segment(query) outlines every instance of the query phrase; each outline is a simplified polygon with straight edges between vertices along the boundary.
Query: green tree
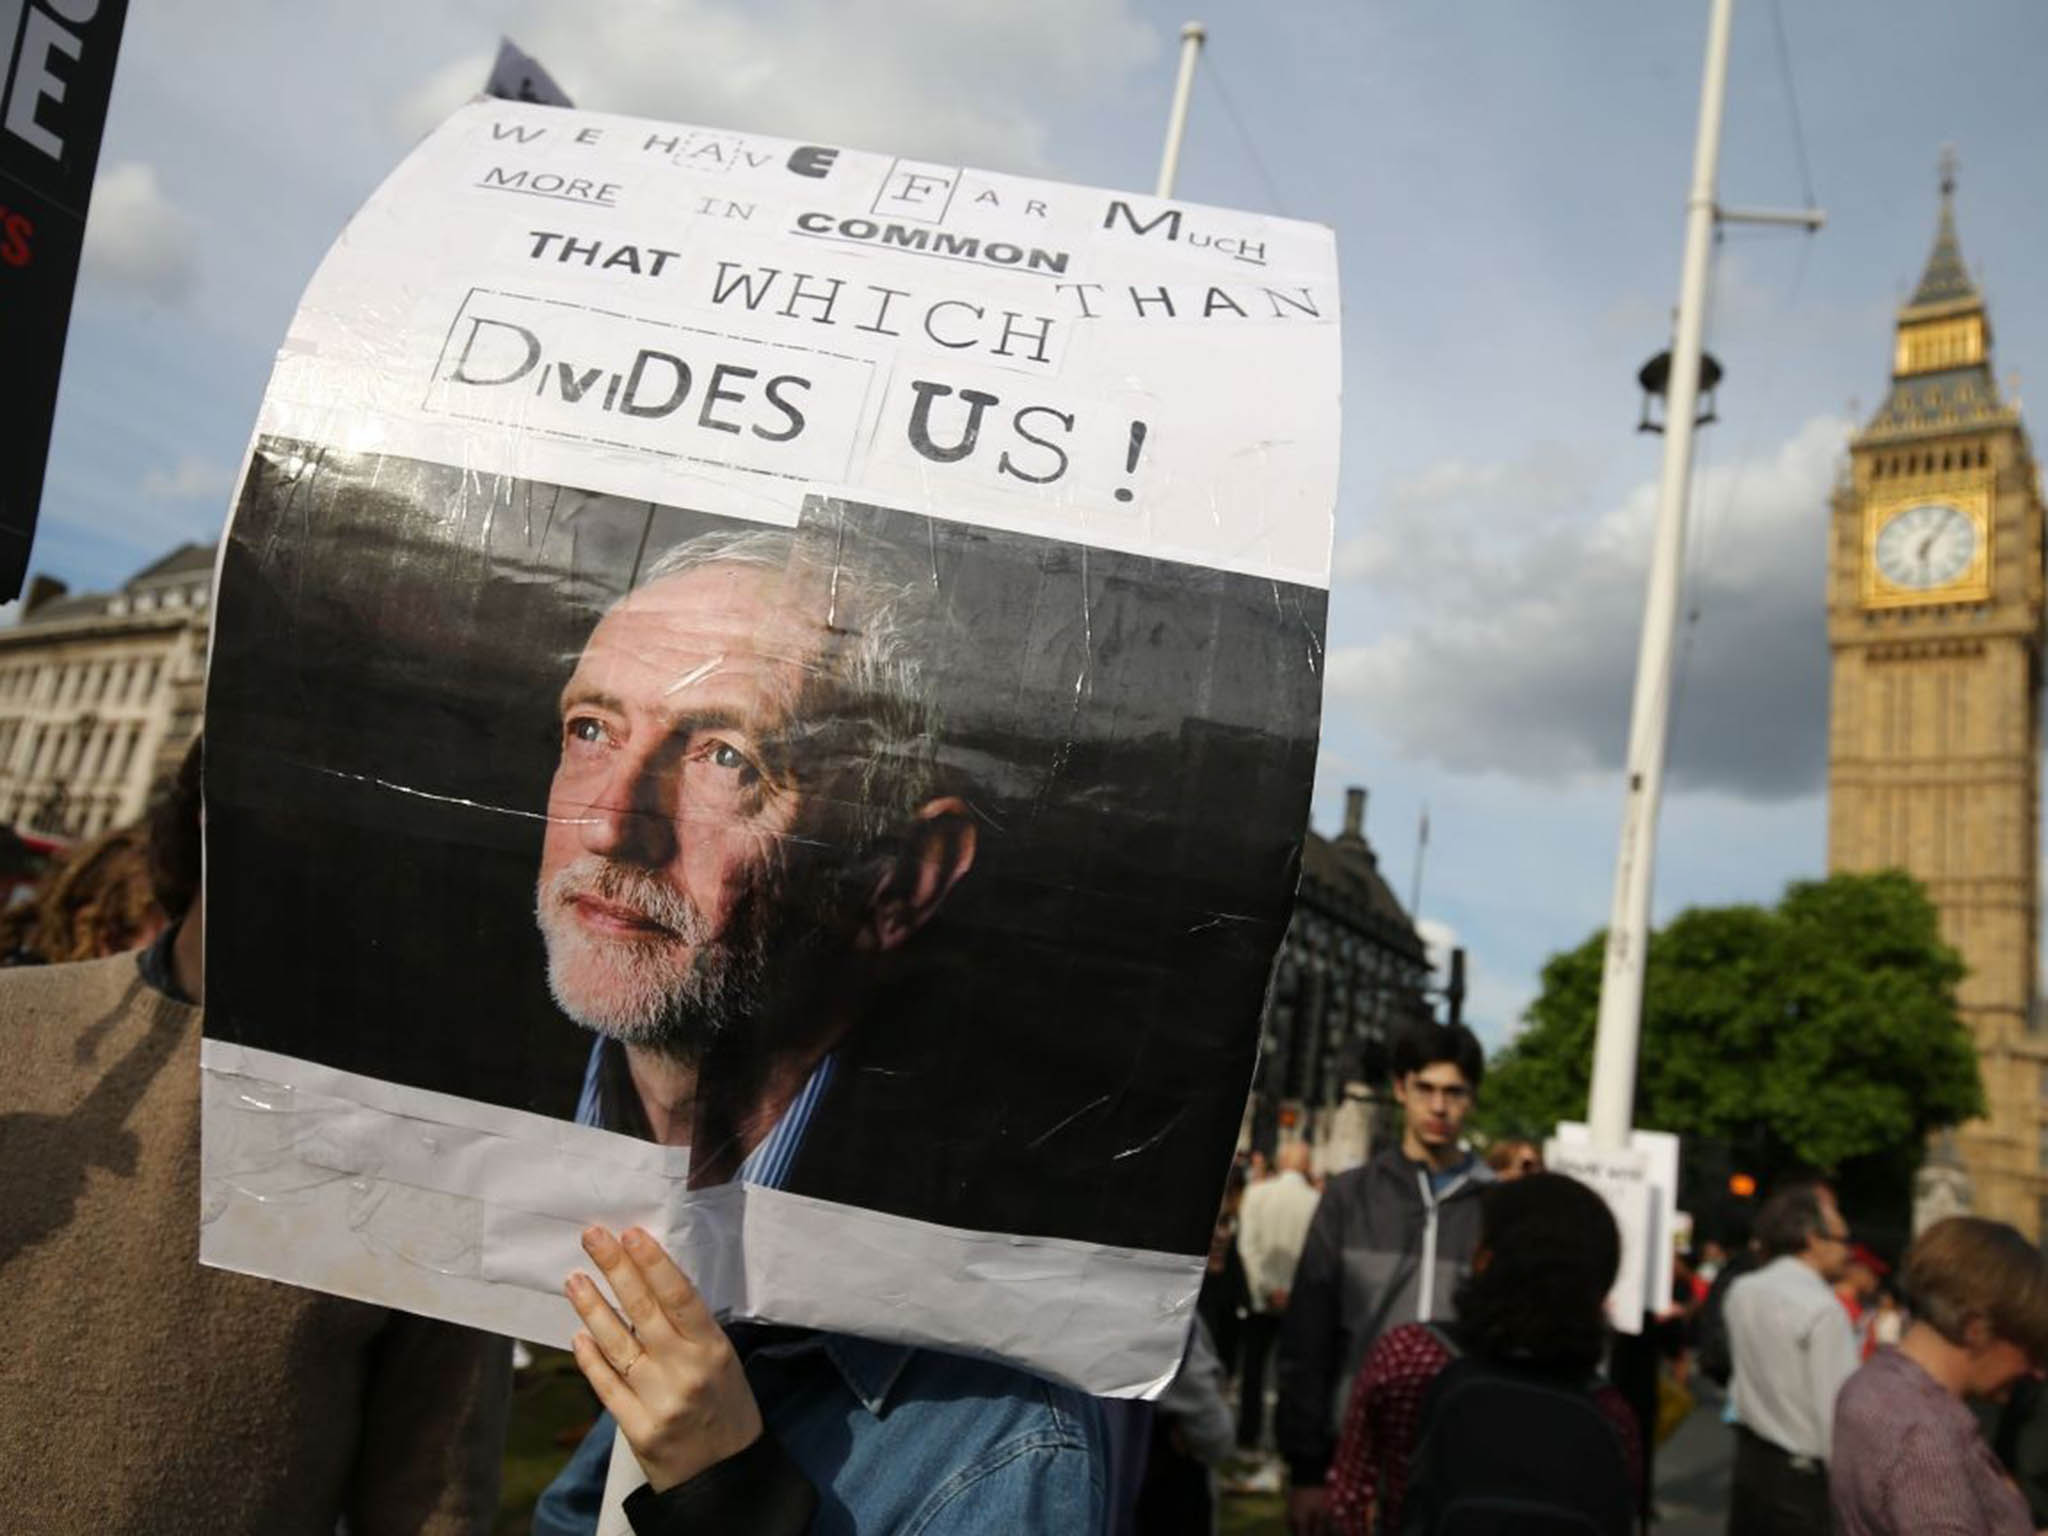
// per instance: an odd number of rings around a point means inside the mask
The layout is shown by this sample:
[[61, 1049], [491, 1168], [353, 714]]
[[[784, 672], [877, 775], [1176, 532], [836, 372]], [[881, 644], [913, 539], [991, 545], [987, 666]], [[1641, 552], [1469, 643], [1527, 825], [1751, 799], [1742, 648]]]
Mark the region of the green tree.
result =
[[[1830, 1168], [1871, 1156], [1915, 1162], [1927, 1133], [1984, 1113], [1975, 1052], [1954, 1000], [1965, 966], [1939, 936], [1937, 914], [1918, 882], [1900, 871], [1794, 883], [1774, 910], [1748, 906], [1689, 909], [1652, 937], [1648, 959], [1636, 1105], [1637, 1124], [1755, 1147], [1769, 1166]], [[1585, 1115], [1605, 938], [1597, 933], [1578, 947], [1550, 958], [1523, 1032], [1492, 1064], [1482, 1101], [1484, 1126], [1498, 1133], [1542, 1135], [1560, 1120]]]

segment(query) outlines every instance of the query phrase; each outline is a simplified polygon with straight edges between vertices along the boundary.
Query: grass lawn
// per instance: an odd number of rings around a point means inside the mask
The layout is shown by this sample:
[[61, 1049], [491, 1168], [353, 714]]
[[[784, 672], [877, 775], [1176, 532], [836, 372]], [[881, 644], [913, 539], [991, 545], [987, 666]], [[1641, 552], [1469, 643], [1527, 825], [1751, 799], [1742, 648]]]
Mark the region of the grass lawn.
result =
[[1221, 1499], [1218, 1527], [1220, 1536], [1285, 1536], [1286, 1526], [1284, 1497], [1278, 1494], [1256, 1494], [1236, 1495], [1224, 1494]]
[[568, 1352], [529, 1345], [536, 1359], [532, 1367], [516, 1375], [504, 1461], [500, 1512], [493, 1529], [497, 1536], [527, 1536], [534, 1501], [565, 1463], [597, 1411], [597, 1405]]

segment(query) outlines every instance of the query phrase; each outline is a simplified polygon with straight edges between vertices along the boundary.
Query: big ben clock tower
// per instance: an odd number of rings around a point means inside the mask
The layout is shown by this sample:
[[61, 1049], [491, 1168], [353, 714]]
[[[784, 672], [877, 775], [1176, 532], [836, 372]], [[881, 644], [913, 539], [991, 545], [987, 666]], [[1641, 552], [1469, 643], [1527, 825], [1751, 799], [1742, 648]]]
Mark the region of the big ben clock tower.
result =
[[1989, 1114], [1954, 1136], [1976, 1211], [2041, 1236], [2048, 1208], [2048, 1038], [2034, 1020], [2040, 890], [2038, 833], [2043, 645], [2043, 513], [2034, 458], [2016, 407], [2001, 399], [1991, 368], [1991, 334], [1985, 303], [1962, 260], [1953, 217], [1954, 162], [1944, 157], [1938, 232], [1923, 275], [1898, 317], [1891, 387], [1881, 408], [1851, 443], [1849, 468], [1833, 499], [1828, 607], [1831, 654], [1829, 865], [1836, 872], [1904, 868], [1923, 881], [1940, 911], [1943, 933], [1969, 967], [1958, 997], [1977, 1046]]

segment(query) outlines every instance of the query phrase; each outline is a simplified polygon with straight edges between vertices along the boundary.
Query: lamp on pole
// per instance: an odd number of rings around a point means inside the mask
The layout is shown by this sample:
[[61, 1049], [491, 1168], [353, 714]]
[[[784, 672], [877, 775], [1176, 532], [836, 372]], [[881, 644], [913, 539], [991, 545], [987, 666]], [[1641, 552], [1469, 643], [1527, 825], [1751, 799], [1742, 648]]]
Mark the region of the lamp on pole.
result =
[[1701, 392], [1719, 382], [1720, 368], [1705, 378], [1702, 347], [1711, 246], [1717, 222], [1794, 224], [1817, 230], [1824, 218], [1817, 210], [1784, 213], [1716, 208], [1716, 181], [1734, 0], [1712, 0], [1685, 230], [1678, 310], [1669, 354], [1652, 361], [1641, 377], [1646, 391], [1665, 398], [1662, 461], [1655, 528], [1628, 741], [1624, 806], [1601, 988], [1588, 1114], [1591, 1141], [1599, 1150], [1618, 1151], [1629, 1143], [1637, 1069], [1657, 815], [1663, 784], [1687, 503]]

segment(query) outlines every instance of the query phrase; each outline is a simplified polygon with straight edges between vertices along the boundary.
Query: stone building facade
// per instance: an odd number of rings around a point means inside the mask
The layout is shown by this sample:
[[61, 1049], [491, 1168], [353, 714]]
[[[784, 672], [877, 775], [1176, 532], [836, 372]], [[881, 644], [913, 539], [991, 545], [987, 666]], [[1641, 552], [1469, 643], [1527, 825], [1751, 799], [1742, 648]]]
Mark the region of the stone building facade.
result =
[[114, 592], [71, 595], [46, 577], [32, 581], [17, 625], [0, 631], [0, 824], [46, 835], [81, 839], [141, 817], [155, 787], [173, 772], [199, 726], [214, 564], [214, 547], [188, 543], [143, 570]]
[[1945, 1179], [1948, 1196], [2037, 1237], [2048, 1227], [2048, 1044], [2037, 1009], [2045, 520], [2037, 466], [2016, 404], [2003, 397], [1992, 369], [1988, 306], [1962, 259], [1952, 205], [1953, 169], [1945, 165], [1937, 235], [1923, 277], [1897, 317], [1891, 383], [1884, 403], [1856, 436], [1833, 505], [1827, 605], [1831, 651], [1829, 865], [1838, 872], [1903, 868], [1923, 882], [1940, 913], [1942, 932], [1969, 968], [1957, 997], [1977, 1047], [1989, 1114], [1939, 1141], [1922, 1182]]
[[1262, 1050], [1247, 1127], [1248, 1143], [1270, 1154], [1280, 1140], [1306, 1137], [1316, 1147], [1318, 1165], [1327, 1172], [1361, 1162], [1393, 1122], [1387, 1096], [1389, 1044], [1401, 1029], [1434, 1016], [1427, 997], [1430, 973], [1425, 945], [1379, 869], [1377, 856], [1364, 835], [1365, 790], [1348, 789], [1344, 826], [1334, 839], [1308, 831], [1296, 906], [1279, 955], [1263, 1021]]

